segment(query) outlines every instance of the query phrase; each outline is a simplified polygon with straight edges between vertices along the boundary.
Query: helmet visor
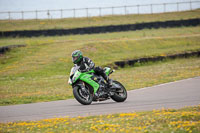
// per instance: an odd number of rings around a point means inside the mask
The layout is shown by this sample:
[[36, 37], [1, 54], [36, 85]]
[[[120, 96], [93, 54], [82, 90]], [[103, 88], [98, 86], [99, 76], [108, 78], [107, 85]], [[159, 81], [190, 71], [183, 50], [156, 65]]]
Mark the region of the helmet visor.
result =
[[75, 63], [78, 58], [78, 56], [73, 56], [72, 59], [73, 63], [74, 61]]

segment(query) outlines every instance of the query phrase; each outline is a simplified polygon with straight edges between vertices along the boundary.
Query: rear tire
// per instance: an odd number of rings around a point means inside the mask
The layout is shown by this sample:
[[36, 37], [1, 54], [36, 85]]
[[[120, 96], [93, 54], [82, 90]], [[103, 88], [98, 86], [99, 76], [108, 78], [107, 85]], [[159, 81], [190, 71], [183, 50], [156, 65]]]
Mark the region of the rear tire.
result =
[[114, 93], [113, 97], [112, 95], [111, 97], [114, 101], [119, 102], [124, 102], [127, 98], [127, 92], [125, 88], [121, 83], [117, 81], [114, 81], [112, 82], [120, 86], [121, 88], [115, 92]]
[[[91, 93], [90, 92], [87, 99], [81, 95], [81, 91], [82, 91], [80, 87], [79, 86], [75, 86], [73, 89], [73, 94], [76, 100], [80, 103], [84, 105], [90, 105], [92, 103], [93, 97]], [[87, 87], [86, 89], [88, 89]], [[89, 90], [88, 91], [89, 93]]]

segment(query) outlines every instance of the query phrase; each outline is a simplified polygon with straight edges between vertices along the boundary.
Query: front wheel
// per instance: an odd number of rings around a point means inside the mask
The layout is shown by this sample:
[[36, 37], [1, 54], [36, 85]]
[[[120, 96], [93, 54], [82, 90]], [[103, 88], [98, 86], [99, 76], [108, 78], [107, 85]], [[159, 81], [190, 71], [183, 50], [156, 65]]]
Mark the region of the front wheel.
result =
[[124, 102], [127, 98], [127, 92], [125, 88], [121, 83], [117, 81], [113, 81], [113, 84], [115, 84], [121, 88], [117, 88], [115, 92], [114, 90], [114, 95], [111, 96], [112, 99], [117, 102]]
[[84, 105], [88, 105], [92, 103], [93, 96], [92, 95], [89, 91], [89, 88], [86, 87], [84, 92], [79, 86], [75, 86], [73, 89], [73, 94], [76, 100], [80, 103]]

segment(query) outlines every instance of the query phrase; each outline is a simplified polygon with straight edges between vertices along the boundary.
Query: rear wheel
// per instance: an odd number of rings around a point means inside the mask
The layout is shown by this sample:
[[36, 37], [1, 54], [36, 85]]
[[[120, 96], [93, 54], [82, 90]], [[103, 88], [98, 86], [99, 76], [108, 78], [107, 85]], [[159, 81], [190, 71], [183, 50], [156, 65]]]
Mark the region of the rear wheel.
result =
[[117, 81], [113, 81], [113, 84], [115, 84], [121, 87], [119, 88], [117, 88], [116, 91], [115, 91], [113, 96], [111, 96], [112, 99], [117, 102], [124, 102], [127, 98], [127, 92], [125, 88], [121, 83]]
[[92, 95], [89, 91], [89, 88], [86, 86], [85, 90], [81, 89], [79, 86], [75, 86], [73, 89], [73, 94], [76, 100], [80, 103], [84, 105], [88, 105], [92, 103], [93, 96]]

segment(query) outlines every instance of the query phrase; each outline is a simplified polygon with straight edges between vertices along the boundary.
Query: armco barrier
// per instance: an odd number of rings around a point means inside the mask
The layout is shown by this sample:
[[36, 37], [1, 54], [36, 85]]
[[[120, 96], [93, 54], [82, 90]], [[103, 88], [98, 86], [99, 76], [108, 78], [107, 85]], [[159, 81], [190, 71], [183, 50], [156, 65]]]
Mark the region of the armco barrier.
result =
[[176, 20], [157, 22], [149, 22], [136, 24], [118, 25], [103, 26], [93, 27], [80, 28], [70, 29], [59, 29], [41, 30], [33, 30], [15, 31], [4, 31], [0, 32], [0, 37], [28, 37], [47, 36], [57, 36], [66, 35], [85, 34], [90, 34], [101, 33], [112, 32], [131, 31], [146, 29], [157, 28], [177, 27], [186, 26], [196, 26], [200, 24], [200, 18], [194, 18], [196, 19], [180, 20]]
[[199, 51], [189, 52], [182, 53], [170, 55], [163, 56], [149, 57], [134, 59], [133, 60], [121, 61], [114, 62], [115, 64], [116, 65], [123, 68], [126, 65], [134, 66], [137, 63], [141, 63], [152, 62], [161, 61], [167, 59], [171, 59], [182, 58], [186, 58], [194, 56], [196, 56], [200, 57], [200, 49]]

